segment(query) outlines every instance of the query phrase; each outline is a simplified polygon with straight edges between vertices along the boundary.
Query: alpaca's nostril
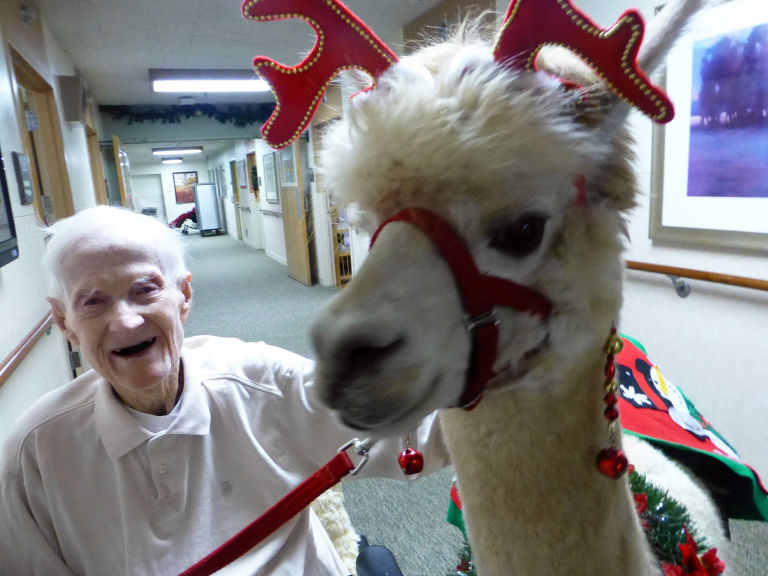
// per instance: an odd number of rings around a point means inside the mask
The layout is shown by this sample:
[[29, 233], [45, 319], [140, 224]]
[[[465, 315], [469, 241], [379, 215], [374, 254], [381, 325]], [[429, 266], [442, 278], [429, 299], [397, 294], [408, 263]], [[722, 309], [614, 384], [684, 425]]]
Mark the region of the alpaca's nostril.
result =
[[351, 345], [346, 352], [343, 362], [342, 371], [350, 375], [359, 375], [371, 370], [376, 370], [382, 362], [403, 347], [405, 340], [403, 337], [399, 337], [388, 344], [379, 346], [366, 344], [360, 344], [356, 343]]

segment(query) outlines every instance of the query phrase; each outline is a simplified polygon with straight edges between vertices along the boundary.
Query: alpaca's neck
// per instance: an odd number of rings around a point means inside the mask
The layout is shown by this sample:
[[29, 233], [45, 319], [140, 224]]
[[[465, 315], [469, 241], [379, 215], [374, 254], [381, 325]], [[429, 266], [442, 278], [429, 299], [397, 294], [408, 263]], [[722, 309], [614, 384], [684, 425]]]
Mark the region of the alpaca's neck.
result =
[[511, 575], [603, 574], [640, 575], [657, 574], [636, 515], [626, 479], [614, 480], [602, 476], [595, 467], [596, 454], [609, 443], [606, 422], [603, 416], [602, 390], [604, 357], [597, 353], [594, 358], [567, 373], [562, 382], [543, 382], [488, 396], [471, 413], [454, 408], [441, 414], [447, 443], [455, 468], [474, 557], [481, 576]]

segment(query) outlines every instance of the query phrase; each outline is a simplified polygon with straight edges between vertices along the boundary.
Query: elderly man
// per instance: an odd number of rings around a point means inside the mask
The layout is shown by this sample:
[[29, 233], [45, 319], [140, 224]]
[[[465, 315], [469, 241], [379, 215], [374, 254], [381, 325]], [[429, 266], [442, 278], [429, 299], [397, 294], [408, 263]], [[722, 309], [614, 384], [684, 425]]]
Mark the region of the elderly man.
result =
[[[192, 304], [191, 278], [184, 265], [183, 248], [176, 234], [153, 219], [120, 209], [97, 206], [54, 224], [45, 255], [54, 319], [69, 341], [79, 346], [94, 369], [40, 399], [18, 420], [5, 445], [0, 464], [0, 575], [176, 575], [234, 535], [332, 456], [340, 445], [355, 435], [312, 402], [312, 362], [289, 352], [263, 344], [211, 337], [184, 338], [183, 326]], [[316, 515], [307, 508], [240, 561], [238, 574], [337, 575], [347, 573]], [[383, 441], [375, 446], [365, 473], [403, 477], [396, 463], [397, 444]], [[436, 425], [429, 420], [418, 430], [418, 441], [434, 467], [447, 463]]]

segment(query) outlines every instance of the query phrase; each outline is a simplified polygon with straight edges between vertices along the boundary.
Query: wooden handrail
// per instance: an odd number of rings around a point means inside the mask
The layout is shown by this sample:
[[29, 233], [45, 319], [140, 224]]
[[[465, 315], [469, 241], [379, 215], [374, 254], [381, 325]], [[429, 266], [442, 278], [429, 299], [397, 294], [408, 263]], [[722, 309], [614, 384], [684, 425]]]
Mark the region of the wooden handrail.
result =
[[4, 359], [0, 365], [0, 388], [6, 381], [16, 368], [24, 359], [53, 322], [53, 315], [49, 312], [23, 339], [19, 345]]
[[627, 261], [626, 264], [627, 269], [661, 274], [711, 282], [742, 287], [759, 290], [768, 291], [768, 281], [746, 277], [723, 274], [655, 264], [633, 261]]

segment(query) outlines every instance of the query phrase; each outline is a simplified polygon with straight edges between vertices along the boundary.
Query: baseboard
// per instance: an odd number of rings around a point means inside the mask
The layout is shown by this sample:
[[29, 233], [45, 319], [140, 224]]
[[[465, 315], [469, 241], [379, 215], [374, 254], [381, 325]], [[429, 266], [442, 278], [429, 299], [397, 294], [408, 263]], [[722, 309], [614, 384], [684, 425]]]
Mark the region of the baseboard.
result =
[[284, 266], [287, 266], [287, 262], [286, 257], [280, 255], [267, 250], [265, 250], [265, 254], [272, 259], [278, 262]]

